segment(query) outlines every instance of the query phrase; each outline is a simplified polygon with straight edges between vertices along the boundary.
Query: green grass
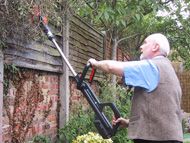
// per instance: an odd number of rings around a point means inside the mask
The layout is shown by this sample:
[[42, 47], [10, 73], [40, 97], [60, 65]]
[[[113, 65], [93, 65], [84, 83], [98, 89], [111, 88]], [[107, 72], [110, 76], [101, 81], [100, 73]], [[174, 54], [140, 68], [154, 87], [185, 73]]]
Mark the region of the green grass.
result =
[[184, 139], [183, 143], [190, 143], [190, 133], [186, 133], [185, 135], [184, 133]]
[[186, 133], [185, 135], [184, 133], [184, 139], [190, 139], [190, 133]]

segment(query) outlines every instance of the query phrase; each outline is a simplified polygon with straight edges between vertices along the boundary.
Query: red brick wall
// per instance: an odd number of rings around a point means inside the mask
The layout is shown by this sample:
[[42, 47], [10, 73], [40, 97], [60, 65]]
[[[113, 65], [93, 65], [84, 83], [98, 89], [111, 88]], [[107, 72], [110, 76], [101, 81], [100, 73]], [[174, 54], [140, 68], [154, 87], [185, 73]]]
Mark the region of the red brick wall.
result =
[[[76, 111], [77, 107], [82, 106], [82, 110], [83, 108], [84, 110], [90, 107], [89, 106], [89, 105], [87, 101], [81, 91], [76, 88], [76, 83], [74, 79], [72, 78], [70, 78], [70, 95], [71, 93], [70, 100], [70, 112], [73, 113], [78, 112]], [[99, 87], [97, 82], [93, 81], [91, 85], [90, 83], [90, 85], [92, 89], [96, 95], [97, 97], [99, 94]]]
[[[39, 87], [43, 96], [43, 100], [38, 104], [36, 109], [32, 124], [29, 127], [29, 129], [26, 135], [26, 140], [30, 140], [31, 139], [36, 135], [42, 135], [50, 137], [52, 140], [56, 139], [58, 122], [57, 121], [58, 117], [57, 108], [59, 83], [58, 75], [51, 73], [44, 72], [38, 71], [39, 72], [34, 72], [34, 74], [39, 75], [37, 77], [39, 81]], [[11, 143], [11, 127], [7, 113], [5, 109], [5, 105], [4, 104], [3, 119], [3, 141], [7, 143]], [[12, 85], [11, 85], [7, 96], [9, 97], [9, 108], [11, 112], [11, 114], [13, 113], [14, 103], [15, 99], [14, 99], [17, 89]], [[26, 94], [29, 89], [30, 89], [31, 85], [31, 83], [27, 78], [25, 84], [25, 86]], [[19, 111], [20, 112], [24, 112], [24, 109]], [[19, 112], [18, 115], [20, 114]]]
[[[56, 138], [58, 127], [58, 112], [57, 107], [58, 109], [59, 80], [58, 75], [51, 73], [36, 71], [31, 70], [34, 74], [38, 75], [39, 85], [41, 92], [43, 96], [43, 101], [39, 103], [36, 109], [32, 124], [30, 126], [28, 131], [26, 135], [26, 141], [31, 140], [34, 136], [39, 135], [50, 137], [52, 141], [53, 142]], [[76, 107], [81, 106], [84, 110], [88, 108], [90, 108], [88, 103], [81, 92], [80, 91], [76, 89], [76, 83], [74, 79], [70, 77], [70, 89], [71, 93], [70, 100], [70, 113], [74, 113], [76, 111]], [[3, 116], [3, 141], [7, 143], [11, 143], [11, 126], [9, 122], [10, 121], [7, 115], [7, 113], [5, 109], [6, 108], [4, 105]], [[12, 115], [13, 113], [14, 105], [15, 97], [14, 99], [17, 90], [12, 84], [9, 89], [9, 91], [7, 97], [9, 97], [9, 107], [11, 110]], [[99, 91], [99, 87], [97, 82], [92, 82], [91, 86], [96, 95], [98, 96]], [[26, 94], [29, 89], [30, 89], [31, 85], [31, 82], [27, 78], [25, 84]], [[24, 109], [19, 111], [23, 113]]]

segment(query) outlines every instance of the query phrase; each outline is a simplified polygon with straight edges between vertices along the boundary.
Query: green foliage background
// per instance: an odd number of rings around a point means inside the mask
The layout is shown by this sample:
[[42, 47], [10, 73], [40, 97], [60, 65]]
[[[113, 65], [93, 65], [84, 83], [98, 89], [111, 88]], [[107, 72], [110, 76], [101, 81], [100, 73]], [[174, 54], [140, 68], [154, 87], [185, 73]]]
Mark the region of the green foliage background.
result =
[[[5, 41], [10, 37], [18, 38], [18, 35], [25, 42], [32, 40], [38, 40], [42, 37], [42, 33], [39, 28], [39, 22], [37, 17], [35, 17], [36, 12], [35, 9], [39, 7], [41, 14], [48, 17], [49, 22], [53, 24], [57, 29], [59, 33], [62, 33], [62, 25], [65, 12], [71, 16], [74, 14], [78, 14], [81, 18], [100, 30], [105, 31], [109, 35], [112, 40], [112, 44], [119, 45], [125, 52], [129, 53], [131, 59], [137, 59], [138, 55], [138, 49], [145, 37], [151, 33], [160, 32], [165, 34], [169, 39], [172, 51], [171, 59], [183, 62], [186, 69], [190, 69], [190, 39], [189, 41], [190, 30], [189, 26], [190, 22], [189, 15], [184, 16], [184, 13], [190, 13], [190, 1], [188, 0], [172, 1], [174, 0], [163, 1], [141, 0], [131, 0], [109, 1], [105, 0], [99, 1], [70, 0], [30, 0], [1, 0], [0, 5], [0, 47], [5, 47]], [[163, 11], [169, 14], [166, 17], [158, 16], [158, 11]]]
[[[86, 134], [89, 132], [97, 132], [93, 122], [94, 120], [94, 112], [93, 112], [90, 107], [89, 110], [83, 111], [81, 107], [79, 107], [77, 113], [76, 113], [71, 116], [69, 121], [65, 127], [61, 129], [59, 133], [61, 137], [61, 141], [66, 140], [69, 142], [71, 142], [78, 136]], [[132, 91], [127, 91], [126, 89], [119, 85], [116, 86], [105, 80], [101, 83], [100, 88], [101, 86], [101, 92], [99, 98], [103, 104], [103, 102], [114, 102], [116, 106], [121, 113], [122, 118], [123, 117], [127, 117], [129, 115], [130, 109], [131, 104], [130, 99], [132, 95]], [[127, 129], [125, 128], [119, 128], [118, 132], [116, 134], [112, 139], [114, 142], [121, 143], [129, 143], [130, 141], [127, 137]], [[110, 122], [111, 123], [113, 115], [112, 111], [108, 109], [103, 110], [103, 111]], [[117, 93], [115, 103], [113, 97], [113, 93]]]

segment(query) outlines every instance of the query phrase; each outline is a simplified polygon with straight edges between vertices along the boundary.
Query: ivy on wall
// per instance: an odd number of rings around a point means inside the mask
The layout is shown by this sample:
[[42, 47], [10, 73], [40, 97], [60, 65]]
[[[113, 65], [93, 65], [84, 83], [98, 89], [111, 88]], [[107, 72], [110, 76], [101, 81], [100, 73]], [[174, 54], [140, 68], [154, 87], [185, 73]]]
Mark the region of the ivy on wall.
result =
[[[39, 72], [33, 70], [19, 69], [13, 65], [5, 65], [4, 74], [5, 72], [4, 79], [4, 102], [4, 108], [9, 121], [9, 125], [11, 126], [10, 130], [11, 142], [23, 143], [25, 141], [27, 134], [29, 130], [30, 129], [35, 117], [35, 113], [37, 109], [39, 104], [43, 102], [44, 98], [44, 96], [40, 87], [39, 78], [41, 76]], [[47, 118], [48, 115], [50, 111], [52, 103], [51, 99], [48, 105], [48, 109], [44, 111], [43, 119]], [[11, 94], [10, 90], [11, 88], [12, 92]]]
[[60, 10], [62, 9], [60, 0], [47, 0], [49, 1], [43, 0], [37, 0], [39, 1], [31, 0], [3, 0], [1, 1], [0, 2], [0, 18], [1, 16], [0, 25], [0, 45], [3, 46], [5, 41], [7, 37], [15, 38], [19, 38], [18, 37], [24, 41], [26, 41], [36, 39], [34, 40], [39, 39], [40, 36], [41, 38], [41, 32], [39, 29], [39, 21], [37, 16], [35, 15], [39, 12], [43, 15], [48, 16], [48, 17], [50, 21], [54, 21], [54, 25], [60, 25], [62, 21], [61, 16]]

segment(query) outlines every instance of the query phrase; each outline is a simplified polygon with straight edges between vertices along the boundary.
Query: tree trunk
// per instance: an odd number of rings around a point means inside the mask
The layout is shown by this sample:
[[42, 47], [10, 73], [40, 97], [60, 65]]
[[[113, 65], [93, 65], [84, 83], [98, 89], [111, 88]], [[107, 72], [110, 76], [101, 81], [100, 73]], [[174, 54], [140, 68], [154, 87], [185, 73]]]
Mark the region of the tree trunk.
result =
[[[113, 40], [112, 51], [112, 60], [117, 60], [117, 48], [118, 44], [116, 36]], [[116, 84], [116, 77], [117, 76], [113, 75], [111, 81], [113, 84]]]
[[[113, 37], [112, 50], [112, 60], [117, 60], [117, 52], [118, 40], [117, 36], [113, 36], [114, 38]], [[117, 79], [116, 75], [112, 75], [111, 81], [113, 85], [113, 88], [116, 88], [116, 82], [117, 84], [116, 79]], [[112, 94], [113, 99], [116, 100], [116, 90], [112, 90], [114, 91]]]

